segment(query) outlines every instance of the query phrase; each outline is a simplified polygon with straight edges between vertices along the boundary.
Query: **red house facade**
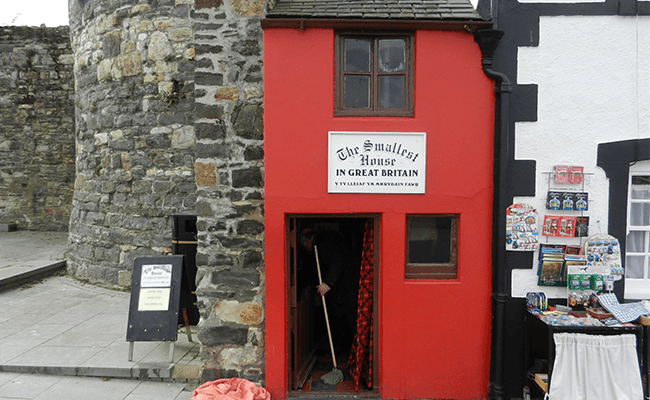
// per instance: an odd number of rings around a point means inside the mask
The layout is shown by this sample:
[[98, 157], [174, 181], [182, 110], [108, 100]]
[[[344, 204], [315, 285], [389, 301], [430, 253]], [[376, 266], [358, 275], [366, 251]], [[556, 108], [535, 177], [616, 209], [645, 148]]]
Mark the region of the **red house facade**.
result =
[[[366, 263], [371, 272], [365, 284], [367, 319], [371, 337], [363, 345], [365, 375], [359, 393], [390, 399], [434, 398], [479, 399], [488, 397], [491, 339], [493, 167], [495, 113], [494, 84], [482, 71], [480, 50], [471, 33], [490, 24], [480, 18], [469, 2], [432, 5], [428, 2], [403, 2], [382, 6], [383, 2], [317, 1], [301, 3], [280, 0], [264, 19], [265, 240], [266, 352], [265, 385], [275, 399], [304, 393], [317, 356], [329, 353], [321, 303], [314, 290], [316, 285], [313, 261], [300, 245], [301, 230], [336, 231]], [[346, 352], [336, 352], [340, 369], [349, 368]]]

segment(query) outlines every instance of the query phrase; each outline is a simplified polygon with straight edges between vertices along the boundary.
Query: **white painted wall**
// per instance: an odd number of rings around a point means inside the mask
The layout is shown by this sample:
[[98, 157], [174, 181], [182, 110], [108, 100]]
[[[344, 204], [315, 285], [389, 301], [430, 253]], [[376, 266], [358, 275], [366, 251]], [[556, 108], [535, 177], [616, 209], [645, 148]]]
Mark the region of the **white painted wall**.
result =
[[[519, 47], [517, 84], [538, 84], [538, 121], [517, 123], [515, 129], [515, 159], [535, 159], [537, 163], [535, 197], [516, 197], [515, 202], [529, 203], [539, 211], [541, 225], [545, 214], [562, 215], [569, 212], [555, 212], [546, 210], [545, 204], [549, 183], [549, 174], [556, 165], [568, 165], [583, 166], [586, 174], [584, 190], [589, 193], [589, 210], [584, 214], [590, 216], [590, 234], [607, 233], [608, 219], [608, 180], [602, 170], [596, 166], [598, 143], [650, 137], [650, 17], [590, 16], [541, 16], [539, 47]], [[566, 298], [566, 289], [537, 286], [537, 257], [527, 269], [512, 271], [512, 297], [524, 297], [528, 291], [544, 291], [549, 297]], [[580, 244], [580, 238], [549, 238], [540, 235], [542, 242]], [[576, 185], [557, 185], [551, 182], [551, 187], [577, 189]]]

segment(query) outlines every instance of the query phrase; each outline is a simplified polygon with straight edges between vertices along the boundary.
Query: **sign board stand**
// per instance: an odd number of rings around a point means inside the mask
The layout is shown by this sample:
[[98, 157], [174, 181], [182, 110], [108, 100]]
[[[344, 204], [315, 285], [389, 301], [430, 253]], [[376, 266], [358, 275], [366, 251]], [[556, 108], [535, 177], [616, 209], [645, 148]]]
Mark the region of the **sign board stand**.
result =
[[129, 362], [133, 360], [133, 347], [135, 341], [170, 341], [169, 363], [173, 362], [174, 345], [177, 339], [180, 297], [183, 268], [183, 255], [173, 255], [171, 256], [147, 257], [140, 257], [135, 260], [132, 278], [132, 283], [128, 322], [126, 339], [129, 343]]

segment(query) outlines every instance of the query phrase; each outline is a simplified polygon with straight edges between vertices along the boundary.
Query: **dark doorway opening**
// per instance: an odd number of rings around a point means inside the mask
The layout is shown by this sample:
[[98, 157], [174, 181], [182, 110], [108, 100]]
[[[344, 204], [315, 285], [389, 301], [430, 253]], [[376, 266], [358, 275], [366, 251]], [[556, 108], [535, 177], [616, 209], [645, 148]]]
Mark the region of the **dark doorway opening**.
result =
[[[304, 215], [289, 217], [287, 223], [289, 289], [288, 293], [289, 307], [290, 389], [304, 394], [311, 392], [315, 394], [349, 392], [371, 395], [378, 390], [376, 375], [376, 297], [377, 265], [376, 258], [378, 217], [365, 215]], [[333, 369], [332, 353], [326, 325], [323, 298], [317, 291], [319, 283], [315, 252], [304, 239], [311, 238], [318, 249], [318, 255], [323, 281], [333, 280], [333, 286], [324, 297], [327, 307], [334, 351], [338, 369], [343, 372], [343, 381], [335, 385], [327, 384], [319, 379]], [[370, 324], [370, 333], [364, 333], [357, 318], [359, 305], [358, 296], [360, 275], [364, 277], [361, 282], [362, 292], [365, 296], [365, 310], [361, 312], [367, 329]], [[345, 254], [345, 269], [339, 274], [331, 273], [330, 266], [334, 254]], [[369, 268], [373, 274], [368, 275]]]

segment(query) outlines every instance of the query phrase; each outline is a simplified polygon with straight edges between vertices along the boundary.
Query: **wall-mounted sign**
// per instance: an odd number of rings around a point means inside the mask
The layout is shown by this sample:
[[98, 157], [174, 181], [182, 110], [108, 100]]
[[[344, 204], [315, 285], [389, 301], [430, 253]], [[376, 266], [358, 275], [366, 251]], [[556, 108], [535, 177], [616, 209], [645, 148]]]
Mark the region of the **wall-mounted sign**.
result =
[[329, 132], [328, 159], [328, 193], [394, 193], [421, 194], [425, 193], [426, 151], [426, 133], [420, 132]]

